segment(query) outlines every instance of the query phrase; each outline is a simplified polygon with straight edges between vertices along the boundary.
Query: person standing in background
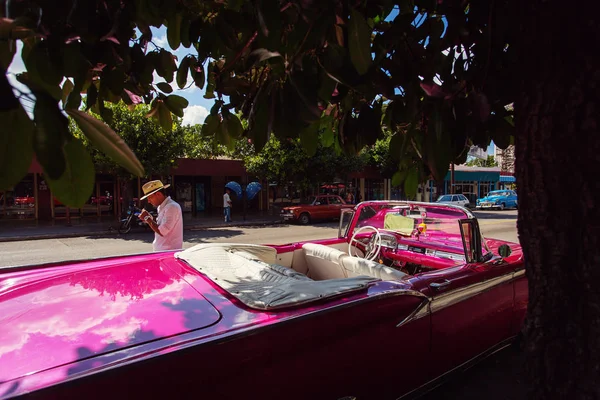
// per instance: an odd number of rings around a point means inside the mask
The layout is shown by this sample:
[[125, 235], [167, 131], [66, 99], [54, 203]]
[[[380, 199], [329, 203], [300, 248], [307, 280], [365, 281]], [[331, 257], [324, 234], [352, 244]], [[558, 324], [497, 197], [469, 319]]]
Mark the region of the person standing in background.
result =
[[232, 202], [230, 196], [231, 191], [227, 188], [225, 193], [223, 196], [224, 217], [226, 223], [231, 222], [231, 212]]

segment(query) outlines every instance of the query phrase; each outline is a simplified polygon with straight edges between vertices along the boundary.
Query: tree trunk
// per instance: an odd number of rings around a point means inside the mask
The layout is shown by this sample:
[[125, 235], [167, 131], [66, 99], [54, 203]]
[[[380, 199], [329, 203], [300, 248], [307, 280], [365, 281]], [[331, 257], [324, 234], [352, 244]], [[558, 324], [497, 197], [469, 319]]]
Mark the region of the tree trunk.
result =
[[556, 0], [536, 0], [516, 4], [522, 11], [522, 31], [518, 41], [520, 66], [520, 94], [516, 103], [516, 172], [519, 200], [518, 233], [523, 248], [529, 285], [529, 306], [524, 331], [527, 362], [535, 399], [600, 399], [600, 203], [600, 128], [600, 60], [598, 56], [600, 24], [594, 2], [578, 2], [577, 6]]

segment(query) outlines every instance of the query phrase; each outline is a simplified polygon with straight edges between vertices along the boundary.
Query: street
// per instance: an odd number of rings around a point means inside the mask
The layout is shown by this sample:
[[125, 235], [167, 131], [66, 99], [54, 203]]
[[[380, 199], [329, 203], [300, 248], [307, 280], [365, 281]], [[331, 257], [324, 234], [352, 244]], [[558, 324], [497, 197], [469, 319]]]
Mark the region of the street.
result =
[[[151, 252], [153, 236], [149, 231], [133, 230], [126, 235], [111, 235], [100, 237], [85, 237], [21, 241], [0, 243], [0, 267], [7, 267], [70, 260], [85, 259], [108, 256]], [[193, 231], [184, 231], [184, 249], [200, 243], [219, 242], [279, 244], [315, 239], [325, 239], [337, 236], [338, 222], [326, 222], [304, 226], [287, 224], [259, 227], [241, 227], [221, 228]], [[475, 211], [483, 234], [487, 238], [499, 239], [517, 242], [516, 222], [517, 210], [509, 211]]]

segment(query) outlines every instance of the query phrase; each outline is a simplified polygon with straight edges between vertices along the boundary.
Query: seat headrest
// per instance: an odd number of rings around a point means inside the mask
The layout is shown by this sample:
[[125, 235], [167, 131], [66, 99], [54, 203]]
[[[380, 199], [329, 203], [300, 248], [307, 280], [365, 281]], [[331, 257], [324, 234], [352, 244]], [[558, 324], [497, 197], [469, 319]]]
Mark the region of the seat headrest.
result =
[[338, 262], [343, 257], [349, 255], [342, 251], [324, 245], [311, 243], [307, 243], [302, 246], [305, 255], [310, 256], [316, 257], [334, 262]]

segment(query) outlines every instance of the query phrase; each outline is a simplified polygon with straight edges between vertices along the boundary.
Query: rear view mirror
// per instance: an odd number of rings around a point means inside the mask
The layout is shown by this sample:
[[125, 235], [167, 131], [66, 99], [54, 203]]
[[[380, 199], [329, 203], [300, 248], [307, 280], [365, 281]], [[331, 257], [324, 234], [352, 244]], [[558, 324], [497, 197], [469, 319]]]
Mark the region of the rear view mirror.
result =
[[510, 256], [512, 252], [511, 247], [506, 244], [502, 244], [498, 249], [498, 253], [502, 258], [506, 258]]

